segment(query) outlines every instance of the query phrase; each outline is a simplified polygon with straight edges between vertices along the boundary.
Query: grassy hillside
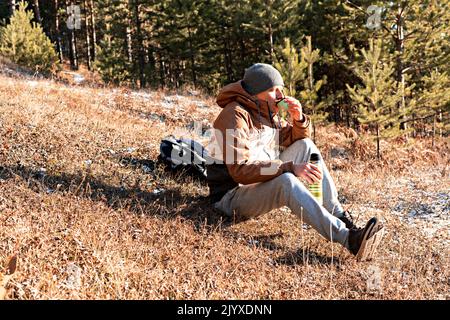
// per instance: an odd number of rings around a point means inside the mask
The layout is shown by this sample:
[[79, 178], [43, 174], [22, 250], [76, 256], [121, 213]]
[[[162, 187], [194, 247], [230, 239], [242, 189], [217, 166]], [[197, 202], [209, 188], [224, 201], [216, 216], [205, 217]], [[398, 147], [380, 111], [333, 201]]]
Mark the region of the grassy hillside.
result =
[[17, 269], [5, 287], [7, 299], [340, 299], [449, 299], [449, 277], [450, 211], [449, 142], [439, 139], [436, 148], [431, 151], [431, 140], [399, 141], [393, 145], [383, 144], [384, 160], [374, 159], [375, 148], [370, 141], [352, 130], [334, 127], [318, 128], [317, 142], [336, 181], [344, 207], [352, 209], [361, 224], [375, 214], [386, 223], [387, 232], [375, 261], [359, 263], [337, 244], [328, 243], [313, 230], [305, 227], [285, 207], [256, 219], [236, 224], [222, 222], [203, 197], [207, 195], [207, 186], [188, 177], [169, 175], [155, 163], [161, 138], [171, 133], [178, 135], [191, 129], [195, 120], [210, 125], [220, 110], [212, 99], [195, 92], [135, 91], [71, 85], [25, 76], [0, 68], [0, 217], [0, 279], [5, 275], [9, 258], [17, 257]]

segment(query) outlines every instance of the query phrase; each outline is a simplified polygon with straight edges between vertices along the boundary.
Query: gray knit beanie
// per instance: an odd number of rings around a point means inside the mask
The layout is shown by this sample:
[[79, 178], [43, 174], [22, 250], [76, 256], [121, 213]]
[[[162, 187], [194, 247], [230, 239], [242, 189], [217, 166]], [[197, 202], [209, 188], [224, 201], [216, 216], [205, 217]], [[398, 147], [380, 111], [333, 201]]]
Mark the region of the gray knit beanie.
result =
[[252, 95], [255, 95], [271, 88], [279, 85], [284, 87], [284, 83], [281, 75], [277, 69], [272, 66], [268, 64], [261, 63], [257, 63], [246, 69], [243, 79], [241, 83], [243, 88]]

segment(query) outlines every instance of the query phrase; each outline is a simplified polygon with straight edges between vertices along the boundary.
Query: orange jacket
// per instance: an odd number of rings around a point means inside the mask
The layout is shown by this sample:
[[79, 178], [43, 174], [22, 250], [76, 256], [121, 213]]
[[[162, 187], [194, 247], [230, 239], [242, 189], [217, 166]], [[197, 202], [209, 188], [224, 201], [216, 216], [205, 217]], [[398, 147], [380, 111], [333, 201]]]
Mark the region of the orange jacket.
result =
[[249, 184], [267, 181], [285, 172], [293, 172], [293, 161], [283, 163], [278, 157], [279, 147], [285, 148], [297, 140], [310, 137], [310, 119], [304, 114], [302, 121], [293, 121], [293, 125], [285, 121], [271, 111], [267, 103], [259, 101], [244, 90], [240, 81], [224, 86], [217, 98], [217, 104], [223, 109], [213, 124], [216, 133], [211, 143], [215, 148], [210, 153], [213, 158], [225, 164], [215, 164], [208, 166], [208, 179], [211, 195], [222, 196], [231, 188], [240, 184]]

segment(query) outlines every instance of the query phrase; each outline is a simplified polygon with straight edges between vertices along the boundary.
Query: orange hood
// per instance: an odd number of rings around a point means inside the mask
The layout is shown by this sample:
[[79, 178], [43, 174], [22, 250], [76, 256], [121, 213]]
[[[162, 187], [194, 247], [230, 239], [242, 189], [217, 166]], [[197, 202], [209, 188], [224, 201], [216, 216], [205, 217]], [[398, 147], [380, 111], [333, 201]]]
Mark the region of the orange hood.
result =
[[[236, 102], [245, 108], [253, 113], [256, 112], [256, 113], [261, 112], [261, 115], [269, 120], [268, 103], [261, 101], [259, 101], [260, 110], [258, 110], [258, 101], [256, 97], [252, 96], [242, 87], [241, 82], [243, 80], [239, 80], [239, 81], [229, 84], [222, 88], [217, 97], [216, 102], [220, 107], [225, 108], [229, 103]], [[272, 109], [272, 114], [274, 117], [275, 113]]]

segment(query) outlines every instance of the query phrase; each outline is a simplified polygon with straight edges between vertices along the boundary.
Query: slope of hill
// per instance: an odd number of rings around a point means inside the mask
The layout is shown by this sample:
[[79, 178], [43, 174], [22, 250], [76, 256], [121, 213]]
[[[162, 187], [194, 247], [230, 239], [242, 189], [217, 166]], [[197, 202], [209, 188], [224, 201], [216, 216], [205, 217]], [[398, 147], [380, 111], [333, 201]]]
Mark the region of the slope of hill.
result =
[[220, 110], [211, 97], [203, 97], [196, 92], [134, 91], [123, 88], [108, 89], [66, 85], [54, 81], [19, 76], [13, 71], [0, 73], [0, 272], [11, 256], [17, 257], [17, 269], [6, 286], [8, 299], [309, 299], [449, 299], [449, 173], [449, 141], [439, 140], [435, 150], [429, 150], [430, 140], [420, 140], [382, 146], [386, 156], [381, 162], [373, 158], [374, 149], [364, 137], [349, 129], [334, 127], [318, 128], [318, 143], [336, 181], [344, 204], [354, 212], [360, 224], [374, 214], [385, 220], [387, 231], [377, 258], [372, 262], [359, 263], [337, 244], [328, 243], [312, 230], [305, 227], [285, 208], [273, 211], [257, 219], [235, 224], [222, 223], [218, 215], [202, 197], [208, 195], [205, 185], [188, 177], [169, 175], [155, 163], [161, 138], [171, 133], [177, 135], [191, 133], [195, 121], [210, 125]]

